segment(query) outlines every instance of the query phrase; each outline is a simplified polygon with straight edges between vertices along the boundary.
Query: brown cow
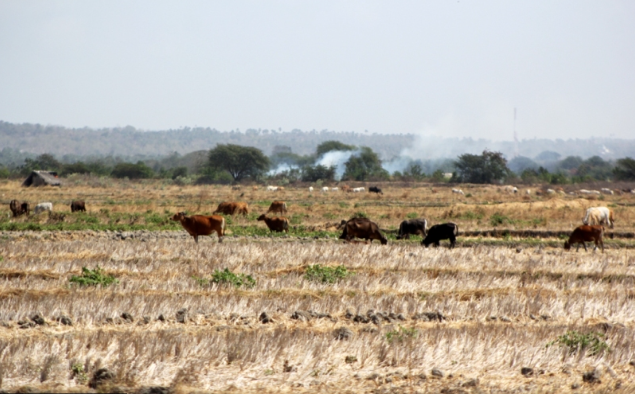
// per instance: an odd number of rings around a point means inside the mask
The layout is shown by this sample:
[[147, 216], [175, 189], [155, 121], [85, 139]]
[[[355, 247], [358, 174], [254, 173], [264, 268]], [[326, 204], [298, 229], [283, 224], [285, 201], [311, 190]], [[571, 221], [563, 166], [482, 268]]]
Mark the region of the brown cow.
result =
[[222, 214], [231, 215], [240, 214], [247, 215], [249, 212], [248, 204], [244, 202], [221, 202], [218, 206], [217, 210], [212, 213], [215, 214]]
[[13, 215], [13, 217], [17, 217], [23, 214], [29, 215], [30, 211], [30, 206], [28, 202], [21, 202], [18, 200], [11, 200], [9, 206], [10, 204], [10, 209]]
[[286, 213], [287, 211], [287, 207], [285, 202], [283, 201], [273, 201], [268, 210], [265, 214], [268, 214], [269, 212], [280, 213]]
[[599, 243], [603, 254], [604, 249], [603, 242], [604, 227], [600, 225], [583, 225], [576, 228], [572, 233], [568, 241], [565, 241], [564, 246], [564, 250], [570, 250], [572, 244], [576, 244], [576, 252], [578, 251], [580, 243], [584, 246], [585, 252], [587, 249], [585, 242], [594, 242], [595, 246], [594, 250], [597, 249]]
[[80, 212], [78, 211], [86, 212], [85, 203], [83, 200], [74, 200], [76, 201], [72, 201], [70, 206], [71, 210], [71, 212]]
[[186, 216], [186, 212], [179, 212], [172, 217], [172, 221], [179, 221], [186, 231], [193, 236], [196, 243], [198, 243], [198, 236], [210, 235], [214, 232], [216, 232], [221, 243], [224, 235], [225, 225], [225, 219], [221, 216], [214, 215], [210, 216], [198, 215]]
[[283, 217], [276, 217], [270, 218], [266, 217], [266, 214], [262, 214], [256, 219], [259, 221], [264, 221], [267, 226], [271, 232], [283, 232], [283, 231], [288, 233], [289, 225], [288, 219]]
[[343, 185], [339, 188], [344, 192], [352, 192], [352, 190], [350, 186], [346, 185]]
[[370, 240], [371, 244], [374, 239], [380, 240], [381, 244], [383, 245], [387, 244], [387, 238], [380, 232], [379, 227], [375, 222], [373, 222], [366, 218], [354, 218], [345, 223], [342, 235], [338, 238], [344, 239], [350, 242], [353, 238], [356, 238]]

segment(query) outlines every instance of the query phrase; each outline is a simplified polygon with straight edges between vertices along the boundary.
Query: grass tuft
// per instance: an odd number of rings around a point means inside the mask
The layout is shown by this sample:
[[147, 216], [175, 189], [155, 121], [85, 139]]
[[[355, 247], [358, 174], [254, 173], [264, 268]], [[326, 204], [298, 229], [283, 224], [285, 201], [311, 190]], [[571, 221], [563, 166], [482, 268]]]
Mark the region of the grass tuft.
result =
[[560, 336], [555, 340], [548, 343], [547, 347], [555, 345], [567, 348], [571, 354], [587, 350], [587, 355], [592, 357], [605, 351], [610, 351], [610, 347], [604, 340], [604, 334], [601, 333], [591, 332], [584, 334], [574, 330], [570, 330], [565, 334]]
[[99, 286], [106, 287], [113, 283], [116, 284], [119, 282], [114, 276], [104, 274], [98, 265], [94, 270], [91, 270], [86, 267], [82, 267], [82, 275], [78, 276], [73, 275], [68, 281], [72, 283], [76, 283], [81, 286]]
[[305, 279], [309, 281], [315, 282], [332, 284], [353, 274], [353, 273], [347, 270], [347, 268], [342, 265], [335, 267], [322, 266], [318, 264], [314, 265], [309, 265], [305, 273]]

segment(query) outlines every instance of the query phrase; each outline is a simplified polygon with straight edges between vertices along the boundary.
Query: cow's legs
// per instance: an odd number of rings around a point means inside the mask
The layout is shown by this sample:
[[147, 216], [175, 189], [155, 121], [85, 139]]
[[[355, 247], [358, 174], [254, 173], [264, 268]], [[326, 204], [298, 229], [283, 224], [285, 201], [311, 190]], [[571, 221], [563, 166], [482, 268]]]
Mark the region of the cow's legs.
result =
[[456, 239], [455, 237], [451, 237], [450, 240], [450, 248], [454, 248], [455, 247]]

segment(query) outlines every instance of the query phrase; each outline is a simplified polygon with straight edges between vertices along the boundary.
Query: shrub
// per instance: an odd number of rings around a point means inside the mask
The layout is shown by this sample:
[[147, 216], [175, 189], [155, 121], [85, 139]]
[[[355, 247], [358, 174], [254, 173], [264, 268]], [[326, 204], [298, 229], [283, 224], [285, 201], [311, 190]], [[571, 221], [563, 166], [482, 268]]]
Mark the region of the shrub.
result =
[[593, 356], [601, 353], [605, 351], [610, 351], [608, 344], [603, 339], [605, 335], [601, 333], [591, 332], [584, 334], [574, 330], [570, 330], [565, 334], [560, 336], [555, 340], [548, 343], [547, 348], [555, 344], [568, 349], [570, 354], [587, 350], [588, 356]]
[[368, 218], [368, 216], [365, 212], [359, 211], [355, 213], [354, 213], [352, 217], [353, 218]]
[[350, 272], [342, 265], [335, 267], [322, 266], [318, 264], [314, 265], [309, 265], [305, 272], [305, 279], [309, 281], [332, 284], [353, 274]]
[[417, 337], [418, 333], [417, 329], [412, 328], [410, 329], [399, 326], [399, 330], [391, 330], [386, 333], [386, 338], [389, 343], [402, 342], [408, 339], [413, 339]]
[[112, 170], [111, 175], [116, 178], [120, 178], [139, 179], [151, 178], [153, 176], [153, 172], [151, 168], [144, 164], [144, 163], [140, 161], [135, 164], [131, 163], [120, 163], [115, 166]]
[[237, 288], [242, 287], [251, 288], [255, 286], [256, 280], [250, 275], [241, 274], [236, 274], [231, 271], [227, 268], [223, 270], [215, 270], [212, 277], [209, 281], [205, 280], [199, 280], [199, 283], [203, 284], [207, 284], [208, 282], [215, 283], [221, 285], [229, 285], [233, 286]]
[[490, 220], [490, 224], [494, 227], [499, 226], [497, 225], [511, 224], [513, 221], [508, 217], [504, 215], [499, 212], [495, 212], [491, 217]]
[[116, 284], [119, 282], [114, 276], [104, 274], [98, 265], [94, 270], [91, 270], [86, 267], [82, 267], [82, 276], [77, 276], [73, 275], [68, 281], [72, 283], [76, 283], [81, 286], [99, 286], [106, 287], [113, 283]]

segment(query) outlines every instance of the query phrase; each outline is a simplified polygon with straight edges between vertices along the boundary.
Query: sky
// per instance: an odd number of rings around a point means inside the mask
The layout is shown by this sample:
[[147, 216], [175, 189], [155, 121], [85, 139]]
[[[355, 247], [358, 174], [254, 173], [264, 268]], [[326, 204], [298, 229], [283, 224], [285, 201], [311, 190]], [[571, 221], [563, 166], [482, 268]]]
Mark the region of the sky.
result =
[[519, 139], [612, 137], [635, 139], [635, 1], [538, 0], [516, 1], [376, 1], [372, 0], [328, 1], [58, 1], [0, 0], [0, 120], [77, 127], [122, 127], [130, 125], [147, 131], [186, 127], [211, 127], [219, 130], [274, 129], [328, 130], [376, 133], [412, 133], [420, 136], [465, 137], [512, 141], [515, 128]]

